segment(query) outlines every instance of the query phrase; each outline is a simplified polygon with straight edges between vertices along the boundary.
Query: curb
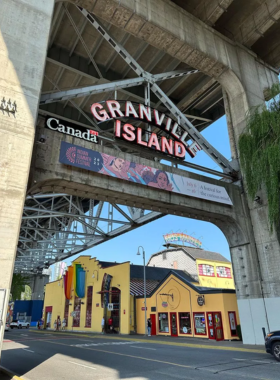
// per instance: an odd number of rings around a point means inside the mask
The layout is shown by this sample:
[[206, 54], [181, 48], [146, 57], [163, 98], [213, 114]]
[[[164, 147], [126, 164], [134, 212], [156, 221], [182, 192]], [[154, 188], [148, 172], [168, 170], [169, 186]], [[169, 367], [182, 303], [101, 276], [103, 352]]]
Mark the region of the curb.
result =
[[[261, 353], [265, 353], [265, 349], [262, 350], [258, 349], [253, 349], [240, 347], [222, 346], [206, 345], [200, 344], [203, 342], [197, 343], [174, 342], [168, 341], [162, 341], [150, 339], [145, 339], [141, 338], [141, 339], [127, 337], [121, 336], [116, 337], [116, 336], [95, 335], [91, 336], [91, 334], [78, 333], [74, 333], [65, 331], [66, 332], [61, 332], [56, 335], [64, 335], [64, 334], [83, 337], [92, 338], [113, 339], [132, 341], [140, 341], [146, 343], [151, 343], [156, 344], [173, 346], [182, 347], [187, 347], [204, 349], [217, 350], [222, 350], [240, 352]], [[41, 332], [35, 330], [34, 332], [40, 334]], [[45, 332], [46, 336], [49, 333]], [[49, 332], [51, 335], [52, 331]]]
[[26, 380], [28, 379], [24, 379], [8, 369], [4, 367], [0, 366], [0, 374], [1, 372], [11, 377], [11, 380]]

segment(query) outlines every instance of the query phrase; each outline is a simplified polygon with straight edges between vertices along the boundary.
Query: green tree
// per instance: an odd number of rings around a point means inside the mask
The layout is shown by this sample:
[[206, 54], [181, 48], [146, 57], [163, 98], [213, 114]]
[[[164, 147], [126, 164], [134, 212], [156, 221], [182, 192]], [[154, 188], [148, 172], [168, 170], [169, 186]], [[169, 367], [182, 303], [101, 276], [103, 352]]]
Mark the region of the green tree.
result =
[[29, 276], [24, 275], [17, 273], [19, 274], [14, 273], [11, 288], [11, 296], [12, 300], [20, 300], [21, 298], [21, 293], [24, 292], [25, 292], [25, 285], [27, 285], [30, 279]]
[[29, 285], [25, 285], [24, 288], [24, 292], [21, 293], [21, 300], [31, 300], [32, 298], [32, 291]]
[[279, 226], [280, 218], [280, 190], [279, 186], [280, 180], [280, 100], [279, 96], [280, 88], [280, 84], [275, 84], [269, 91], [269, 96], [272, 100], [265, 106], [254, 107], [249, 113], [247, 119], [247, 127], [240, 137], [239, 142], [240, 160], [242, 169], [245, 176], [245, 184], [249, 195], [253, 200], [260, 188], [266, 189], [268, 203], [268, 214], [271, 233], [273, 230], [274, 226]]

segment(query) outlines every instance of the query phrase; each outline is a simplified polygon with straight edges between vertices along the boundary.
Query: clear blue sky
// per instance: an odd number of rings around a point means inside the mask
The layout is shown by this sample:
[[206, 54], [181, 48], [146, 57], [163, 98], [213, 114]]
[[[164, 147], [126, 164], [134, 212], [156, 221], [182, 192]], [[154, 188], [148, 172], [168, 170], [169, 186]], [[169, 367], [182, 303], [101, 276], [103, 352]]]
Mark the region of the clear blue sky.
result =
[[[193, 236], [202, 241], [204, 249], [218, 252], [230, 259], [229, 247], [226, 239], [222, 232], [213, 224], [188, 218], [169, 215], [159, 219], [144, 226], [88, 250], [82, 254], [89, 255], [103, 261], [115, 261], [120, 262], [129, 261], [135, 264], [143, 264], [142, 256], [136, 256], [138, 246], [141, 245], [145, 248], [147, 262], [150, 255], [162, 249], [163, 239], [164, 234], [172, 232], [183, 232]], [[231, 158], [227, 128], [225, 115], [210, 126], [202, 133], [207, 140], [221, 153], [227, 158]], [[219, 167], [203, 152], [199, 152], [194, 160], [190, 159], [191, 162], [219, 171]], [[78, 256], [74, 256], [66, 261], [69, 265], [73, 259]]]

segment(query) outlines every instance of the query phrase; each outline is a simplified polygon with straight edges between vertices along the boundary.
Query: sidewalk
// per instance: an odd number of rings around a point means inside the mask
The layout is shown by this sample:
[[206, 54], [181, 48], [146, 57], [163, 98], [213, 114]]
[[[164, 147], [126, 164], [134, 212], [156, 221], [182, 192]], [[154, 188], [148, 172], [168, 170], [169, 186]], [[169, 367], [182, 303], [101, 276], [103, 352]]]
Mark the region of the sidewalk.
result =
[[8, 370], [0, 366], [0, 379], [3, 380], [25, 380], [17, 376]]
[[61, 335], [66, 334], [76, 336], [82, 336], [92, 338], [110, 339], [114, 339], [132, 341], [142, 341], [146, 343], [150, 343], [186, 347], [213, 349], [219, 350], [240, 351], [247, 352], [266, 353], [264, 345], [245, 345], [240, 341], [219, 341], [211, 340], [204, 338], [182, 337], [160, 336], [151, 336], [151, 337], [140, 335], [130, 335], [106, 334], [104, 335], [99, 333], [85, 332], [59, 331], [47, 330], [33, 330], [40, 334], [41, 332]]

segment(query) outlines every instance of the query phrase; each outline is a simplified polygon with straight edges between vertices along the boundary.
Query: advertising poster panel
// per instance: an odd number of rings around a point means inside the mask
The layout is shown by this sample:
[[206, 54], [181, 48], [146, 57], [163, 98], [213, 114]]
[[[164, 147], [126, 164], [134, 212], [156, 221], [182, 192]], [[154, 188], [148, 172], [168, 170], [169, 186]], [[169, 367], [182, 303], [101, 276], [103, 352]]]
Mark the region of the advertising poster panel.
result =
[[59, 162], [65, 164], [95, 172], [101, 174], [136, 183], [155, 188], [215, 202], [231, 205], [233, 204], [225, 188], [223, 187], [182, 176], [165, 171], [156, 169], [152, 167], [128, 161], [121, 158], [92, 150], [62, 141], [61, 144]]

